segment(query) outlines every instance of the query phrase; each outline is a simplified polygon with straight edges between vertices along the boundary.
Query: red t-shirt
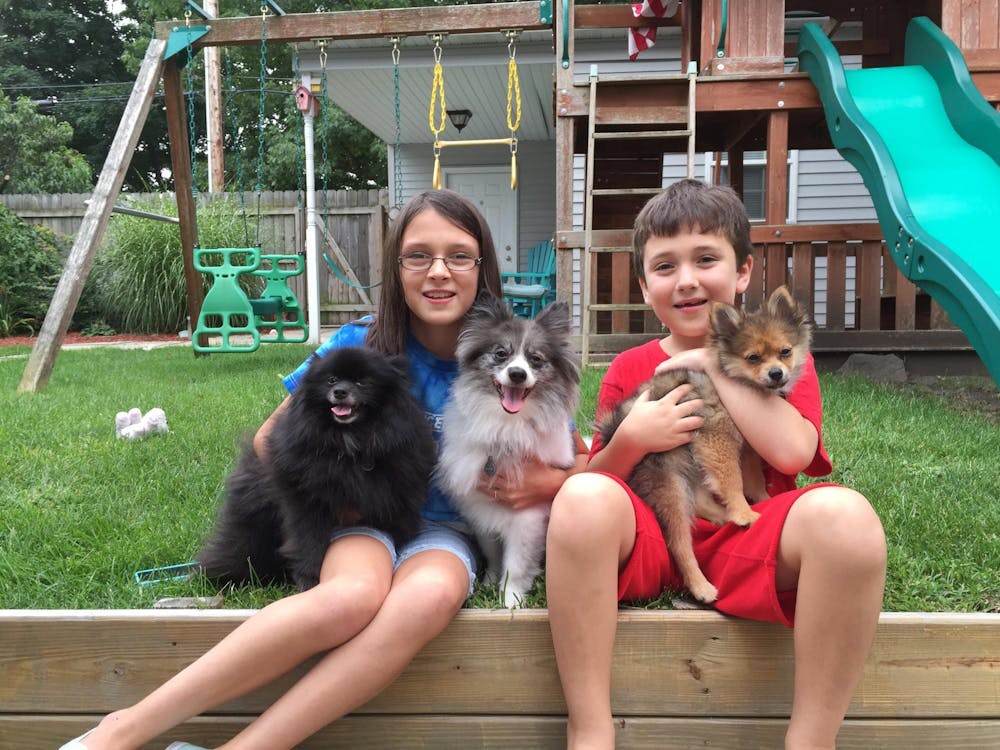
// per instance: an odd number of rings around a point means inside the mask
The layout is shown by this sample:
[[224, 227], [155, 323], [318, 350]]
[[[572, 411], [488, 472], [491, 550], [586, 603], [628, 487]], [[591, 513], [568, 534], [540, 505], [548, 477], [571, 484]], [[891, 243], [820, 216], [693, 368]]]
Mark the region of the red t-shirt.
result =
[[[616, 356], [605, 375], [600, 388], [596, 411], [597, 421], [623, 401], [635, 394], [639, 387], [651, 378], [657, 365], [669, 359], [657, 339], [625, 351]], [[801, 374], [787, 398], [803, 417], [813, 424], [818, 434], [818, 442], [815, 455], [804, 473], [813, 477], [827, 476], [832, 470], [832, 465], [826, 453], [822, 438], [822, 404], [818, 380], [813, 359], [810, 353], [804, 363]], [[764, 462], [764, 469], [767, 493], [770, 497], [796, 488], [796, 476], [779, 473]], [[590, 453], [591, 458], [604, 447], [599, 433], [595, 433]]]

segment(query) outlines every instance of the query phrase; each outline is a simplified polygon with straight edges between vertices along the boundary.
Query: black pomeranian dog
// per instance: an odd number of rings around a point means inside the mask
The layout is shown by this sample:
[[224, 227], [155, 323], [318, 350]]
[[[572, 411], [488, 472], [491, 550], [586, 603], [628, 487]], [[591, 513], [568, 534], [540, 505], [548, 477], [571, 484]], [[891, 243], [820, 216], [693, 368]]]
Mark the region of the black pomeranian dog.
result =
[[436, 446], [427, 417], [411, 394], [405, 357], [387, 357], [368, 348], [340, 348], [313, 360], [267, 437], [267, 459], [260, 459], [250, 443], [244, 449], [236, 469], [227, 479], [225, 500], [219, 511], [213, 535], [196, 556], [204, 575], [222, 584], [293, 582], [301, 591], [317, 585], [321, 566], [335, 528], [347, 525], [371, 526], [389, 533], [398, 542], [405, 542], [417, 532], [436, 456]]

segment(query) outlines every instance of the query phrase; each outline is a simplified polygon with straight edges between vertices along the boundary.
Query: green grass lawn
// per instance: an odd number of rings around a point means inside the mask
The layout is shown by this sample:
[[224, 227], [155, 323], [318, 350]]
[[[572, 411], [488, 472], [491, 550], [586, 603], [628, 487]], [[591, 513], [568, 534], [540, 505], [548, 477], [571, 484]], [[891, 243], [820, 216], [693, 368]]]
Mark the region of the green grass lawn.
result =
[[[0, 608], [143, 608], [166, 596], [210, 595], [215, 591], [203, 579], [141, 587], [132, 580], [135, 570], [189, 561], [211, 525], [224, 478], [233, 465], [241, 438], [255, 429], [285, 395], [279, 377], [293, 369], [311, 350], [301, 345], [271, 345], [251, 354], [196, 357], [183, 346], [147, 351], [102, 349], [61, 352], [48, 387], [40, 394], [16, 394], [28, 349], [0, 348]], [[941, 380], [933, 389], [877, 384], [856, 377], [821, 375], [826, 410], [825, 441], [836, 468], [831, 478], [869, 496], [885, 525], [889, 546], [889, 572], [884, 608], [889, 611], [1000, 611], [1000, 475], [996, 463], [1000, 450], [996, 388], [976, 380], [980, 403], [967, 398], [968, 382]], [[132, 407], [165, 409], [171, 432], [135, 442], [117, 441], [113, 433], [114, 414]], [[590, 429], [601, 371], [586, 371], [579, 421], [582, 432]], [[284, 591], [251, 588], [226, 595], [227, 607], [259, 607]], [[488, 604], [488, 596], [480, 591], [473, 604]], [[545, 604], [537, 592], [530, 604]]]

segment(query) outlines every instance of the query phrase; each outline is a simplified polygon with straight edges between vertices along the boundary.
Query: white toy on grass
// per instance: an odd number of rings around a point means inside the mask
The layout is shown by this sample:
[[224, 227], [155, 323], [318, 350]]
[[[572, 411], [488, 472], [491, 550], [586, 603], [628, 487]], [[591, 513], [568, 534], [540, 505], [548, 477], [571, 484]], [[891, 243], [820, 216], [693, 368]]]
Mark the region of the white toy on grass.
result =
[[143, 438], [150, 434], [165, 433], [169, 430], [164, 410], [156, 406], [143, 415], [138, 408], [134, 408], [127, 412], [117, 412], [115, 419], [115, 427], [116, 437], [120, 439], [133, 440]]

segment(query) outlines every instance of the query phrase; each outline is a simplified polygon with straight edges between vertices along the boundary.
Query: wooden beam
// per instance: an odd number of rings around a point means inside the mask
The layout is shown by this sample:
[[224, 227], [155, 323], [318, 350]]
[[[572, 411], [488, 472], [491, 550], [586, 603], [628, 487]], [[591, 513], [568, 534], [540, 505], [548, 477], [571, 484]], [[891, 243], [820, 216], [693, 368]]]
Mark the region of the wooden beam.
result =
[[787, 220], [788, 200], [788, 171], [787, 162], [788, 156], [789, 118], [788, 111], [780, 110], [769, 113], [767, 142], [766, 187], [766, 221], [771, 224], [782, 224]]
[[84, 287], [85, 282], [123, 182], [158, 85], [163, 64], [164, 40], [151, 40], [108, 154], [73, 244], [64, 269], [18, 388], [19, 392], [37, 392], [47, 384], [60, 348]]
[[[556, 97], [555, 108], [556, 147], [555, 160], [556, 175], [555, 226], [573, 226], [574, 145], [577, 120], [567, 115], [567, 101], [574, 91], [572, 63], [575, 43], [574, 15], [563, 16], [561, 9], [554, 14], [556, 47], [555, 72]], [[569, 304], [572, 310], [574, 265], [573, 251], [556, 252], [556, 298]], [[579, 306], [573, 313], [580, 314]], [[564, 58], [567, 62], [567, 67], [563, 67]]]
[[787, 242], [805, 242], [882, 240], [881, 226], [876, 223], [831, 223], [829, 224], [781, 224], [777, 225], [761, 224], [751, 226], [751, 242], [757, 244], [779, 240]]
[[[756, 245], [765, 243], [790, 242], [858, 241], [877, 241], [882, 239], [881, 227], [876, 223], [830, 223], [828, 224], [780, 224], [776, 225], [762, 224], [751, 226], [751, 241]], [[631, 247], [632, 237], [632, 229], [593, 230], [593, 243], [595, 247]], [[558, 248], [569, 248], [582, 247], [584, 233], [580, 231], [557, 231], [556, 242]]]
[[[189, 322], [192, 332], [197, 327], [204, 296], [202, 275], [194, 268], [193, 259], [194, 248], [197, 243], [197, 212], [192, 190], [193, 179], [184, 93], [181, 81], [180, 70], [173, 61], [168, 61], [164, 67], [163, 78], [166, 113], [174, 189], [178, 213]], [[202, 338], [198, 343], [207, 346], [207, 338]]]
[[[403, 750], [430, 748], [531, 748], [535, 750], [561, 750], [566, 747], [566, 720], [564, 716], [506, 716], [488, 713], [461, 715], [432, 713], [413, 715], [349, 715], [324, 728], [297, 746], [301, 750], [381, 750], [387, 747]], [[616, 746], [633, 750], [688, 750], [693, 747], [739, 748], [782, 747], [789, 722], [783, 718], [638, 717], [623, 715], [614, 717]], [[929, 750], [979, 750], [1000, 745], [1000, 720], [944, 717], [937, 719], [910, 719], [904, 715], [889, 719], [846, 719], [837, 736], [838, 750]], [[0, 718], [0, 736], [20, 750], [49, 750], [93, 727], [101, 717], [34, 715]], [[179, 736], [204, 747], [219, 747], [248, 726], [254, 715], [214, 714], [189, 720], [169, 733], [169, 738]], [[158, 744], [150, 743], [146, 747], [162, 748], [169, 740], [166, 734]]]
[[682, 25], [682, 12], [680, 8], [675, 15], [668, 17], [648, 17], [636, 18], [629, 5], [579, 5], [574, 7], [575, 29], [602, 29], [652, 27], [678, 27]]
[[790, 73], [789, 74], [743, 77], [711, 76], [698, 78], [697, 108], [699, 112], [708, 111], [778, 110], [813, 109], [822, 110], [822, 105], [816, 88], [805, 73]]
[[[267, 23], [267, 42], [300, 42], [318, 39], [352, 39], [394, 36], [418, 36], [441, 32], [452, 34], [492, 32], [508, 28], [534, 30], [551, 28], [551, 24], [541, 23], [540, 3], [535, 1], [479, 5], [384, 9], [319, 13], [287, 14], [283, 16], [269, 16]], [[245, 17], [213, 19], [209, 32], [196, 43], [196, 48], [261, 44], [261, 15]], [[166, 39], [181, 22], [168, 21], [156, 23], [156, 37]]]
[[[823, 110], [816, 88], [804, 73], [760, 76], [710, 76], [697, 78], [696, 112], [763, 112], [781, 110]], [[676, 80], [641, 83], [636, 81], [602, 81], [600, 91], [599, 124], [613, 125], [617, 122], [679, 123], [686, 122], [687, 102], [687, 78], [678, 76]], [[557, 90], [556, 113], [562, 117], [586, 117], [589, 112], [589, 90], [582, 86], [563, 85]], [[993, 82], [983, 78], [987, 91], [992, 91]], [[996, 85], [1000, 91], [1000, 77]]]

